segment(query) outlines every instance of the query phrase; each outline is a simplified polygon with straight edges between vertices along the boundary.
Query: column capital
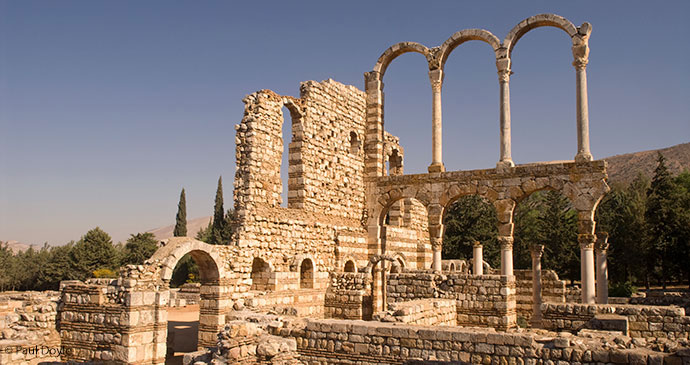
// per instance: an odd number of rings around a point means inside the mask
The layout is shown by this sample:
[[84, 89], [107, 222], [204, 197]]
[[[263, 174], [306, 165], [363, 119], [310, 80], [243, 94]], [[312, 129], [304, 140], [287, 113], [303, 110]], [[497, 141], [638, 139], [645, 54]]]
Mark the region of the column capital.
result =
[[474, 241], [473, 243], [473, 247], [475, 247], [482, 248], [483, 246], [481, 242], [479, 241]]
[[430, 239], [433, 251], [437, 251], [441, 250], [442, 246], [442, 238], [438, 237], [434, 237], [430, 238]]
[[532, 258], [536, 258], [539, 259], [541, 258], [544, 251], [544, 245], [539, 244], [535, 244], [530, 246], [530, 251]]
[[443, 71], [440, 69], [429, 70], [429, 78], [431, 83], [432, 91], [435, 92], [441, 92], [443, 80]]
[[596, 240], [596, 236], [592, 234], [578, 234], [578, 241], [579, 243], [581, 248], [587, 250], [593, 250], [594, 248], [594, 244]]
[[574, 58], [573, 65], [577, 70], [585, 70], [588, 63], [589, 48], [587, 42], [583, 42], [583, 43], [572, 46], [572, 53]]
[[609, 246], [608, 239], [609, 236], [607, 232], [596, 233], [596, 237], [595, 250], [598, 252], [605, 252], [607, 251]]
[[372, 81], [376, 81], [380, 80], [380, 73], [377, 71], [370, 71], [364, 73], [365, 79], [365, 81], [369, 82]]
[[498, 236], [498, 239], [501, 249], [512, 249], [514, 240], [513, 237], [509, 236]]
[[496, 60], [496, 64], [498, 72], [499, 78], [499, 83], [505, 83], [509, 82], [510, 75], [514, 74], [513, 73], [510, 68], [511, 64], [511, 60], [508, 58], [501, 58]]

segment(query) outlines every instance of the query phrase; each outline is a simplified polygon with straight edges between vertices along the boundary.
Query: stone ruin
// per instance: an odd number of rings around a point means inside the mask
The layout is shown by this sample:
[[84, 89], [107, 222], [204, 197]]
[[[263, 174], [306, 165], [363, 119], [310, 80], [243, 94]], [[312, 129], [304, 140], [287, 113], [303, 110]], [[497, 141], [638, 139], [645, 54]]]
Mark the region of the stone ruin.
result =
[[[235, 228], [230, 243], [215, 246], [186, 237], [168, 238], [144, 265], [123, 268], [118, 279], [62, 282], [59, 302], [40, 318], [58, 318], [42, 327], [63, 349], [61, 361], [163, 364], [166, 358], [168, 309], [177, 303], [195, 300], [172, 292], [169, 285], [174, 267], [188, 253], [200, 267], [198, 352], [186, 355], [184, 363], [420, 363], [429, 362], [537, 364], [570, 363], [689, 363], [690, 318], [681, 307], [608, 303], [606, 268], [606, 237], [595, 235], [594, 212], [607, 190], [606, 162], [593, 160], [589, 146], [586, 70], [591, 24], [576, 26], [558, 15], [542, 14], [523, 20], [501, 41], [487, 30], [473, 29], [456, 32], [438, 48], [405, 41], [388, 48], [365, 76], [365, 91], [330, 80], [302, 82], [298, 99], [265, 89], [244, 97], [244, 116], [236, 128], [236, 172], [234, 184]], [[577, 147], [574, 161], [515, 165], [511, 158], [510, 99], [511, 52], [518, 40], [532, 28], [554, 26], [570, 35], [576, 73]], [[486, 42], [495, 52], [500, 88], [500, 153], [496, 168], [467, 171], [445, 171], [442, 156], [441, 91], [445, 60], [456, 47], [469, 40]], [[539, 190], [557, 190], [570, 199], [578, 214], [578, 238], [581, 248], [581, 290], [578, 303], [566, 302], [566, 285], [554, 272], [541, 269], [542, 246], [532, 248], [532, 270], [513, 270], [513, 212], [518, 202]], [[426, 174], [403, 175], [404, 151], [398, 138], [384, 131], [383, 77], [390, 62], [406, 51], [426, 55], [432, 89], [432, 159]], [[444, 211], [458, 198], [473, 194], [483, 197], [497, 209], [501, 267], [493, 270], [482, 259], [482, 245], [476, 243], [471, 260], [442, 260]], [[286, 208], [282, 204], [281, 160], [286, 142], [289, 155]], [[0, 363], [36, 363], [39, 359], [3, 354]], [[282, 140], [285, 106], [292, 120], [291, 141]], [[528, 329], [518, 327], [518, 316], [528, 320]], [[0, 324], [10, 328], [17, 316]]]

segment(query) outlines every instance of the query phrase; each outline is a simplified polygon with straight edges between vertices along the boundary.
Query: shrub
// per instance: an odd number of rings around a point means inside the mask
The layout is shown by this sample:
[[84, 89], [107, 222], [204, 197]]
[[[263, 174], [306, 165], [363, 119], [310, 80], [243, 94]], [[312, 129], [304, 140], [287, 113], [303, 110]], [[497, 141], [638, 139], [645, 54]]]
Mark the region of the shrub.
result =
[[625, 282], [617, 283], [612, 284], [610, 288], [609, 295], [613, 297], [630, 297], [637, 292], [637, 287], [632, 285], [630, 281]]

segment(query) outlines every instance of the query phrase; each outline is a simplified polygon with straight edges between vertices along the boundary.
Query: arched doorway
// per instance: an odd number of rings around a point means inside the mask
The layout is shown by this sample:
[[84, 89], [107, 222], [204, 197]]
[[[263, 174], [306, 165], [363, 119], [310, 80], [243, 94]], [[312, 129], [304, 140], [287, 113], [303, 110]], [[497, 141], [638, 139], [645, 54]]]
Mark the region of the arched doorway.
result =
[[302, 261], [300, 268], [300, 289], [314, 289], [314, 266], [311, 259], [307, 258]]
[[[181, 362], [185, 353], [194, 352], [201, 348], [215, 345], [215, 340], [220, 313], [219, 302], [219, 291], [211, 287], [218, 287], [220, 277], [217, 263], [206, 250], [193, 249], [176, 262], [175, 267], [179, 267], [186, 262], [185, 257], [190, 258], [198, 269], [198, 290], [199, 294], [197, 304], [186, 300], [185, 306], [172, 306], [181, 302], [171, 303], [168, 312], [166, 363], [176, 364]], [[163, 277], [169, 283], [171, 279]], [[180, 295], [182, 289], [176, 293]]]

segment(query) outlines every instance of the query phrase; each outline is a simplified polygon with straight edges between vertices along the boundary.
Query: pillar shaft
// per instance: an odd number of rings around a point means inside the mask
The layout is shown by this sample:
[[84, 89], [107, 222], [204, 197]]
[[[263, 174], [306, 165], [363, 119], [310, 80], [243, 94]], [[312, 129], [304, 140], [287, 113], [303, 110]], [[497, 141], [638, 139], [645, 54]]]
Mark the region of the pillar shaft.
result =
[[505, 236], [500, 236], [498, 237], [501, 248], [501, 275], [512, 276], [513, 274], [513, 237]]
[[582, 296], [582, 304], [595, 304], [595, 281], [594, 258], [594, 245], [595, 239], [593, 234], [579, 234], [578, 239], [581, 249], [581, 274]]
[[497, 60], [496, 64], [498, 69], [500, 90], [500, 158], [497, 165], [502, 166], [514, 166], [511, 155], [511, 123], [510, 100], [510, 94], [509, 81], [511, 73], [510, 66], [510, 58], [504, 58]]
[[575, 162], [591, 161], [593, 158], [590, 151], [589, 136], [588, 96], [587, 85], [586, 66], [588, 62], [588, 56], [589, 50], [587, 40], [583, 39], [579, 44], [572, 47], [574, 59], [573, 65], [576, 70], [576, 109], [577, 129], [578, 151], [575, 157]]
[[473, 246], [473, 271], [474, 275], [483, 275], [483, 247], [480, 242], [476, 241]]
[[441, 69], [428, 71], [432, 89], [432, 162], [428, 169], [429, 172], [443, 172], [445, 169], [442, 160], [442, 101], [441, 97], [443, 74]]
[[441, 238], [432, 238], [432, 244], [433, 256], [432, 269], [435, 271], [441, 271], [442, 269], [442, 249]]
[[597, 241], [595, 246], [596, 256], [596, 298], [598, 304], [608, 304], [608, 279], [607, 264], [608, 234], [597, 234]]
[[541, 263], [541, 259], [544, 247], [543, 245], [535, 245], [531, 248], [532, 268], [532, 283], [533, 305], [533, 311], [531, 321], [533, 327], [538, 327], [541, 325], [542, 315], [541, 311], [542, 297]]
[[366, 133], [364, 149], [365, 151], [365, 172], [366, 176], [383, 176], [385, 172], [385, 166], [383, 152], [383, 97], [383, 82], [380, 80], [381, 76], [378, 72], [372, 71], [365, 73], [365, 79], [366, 101], [367, 105], [366, 112]]

